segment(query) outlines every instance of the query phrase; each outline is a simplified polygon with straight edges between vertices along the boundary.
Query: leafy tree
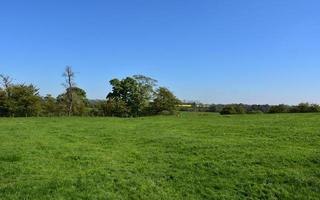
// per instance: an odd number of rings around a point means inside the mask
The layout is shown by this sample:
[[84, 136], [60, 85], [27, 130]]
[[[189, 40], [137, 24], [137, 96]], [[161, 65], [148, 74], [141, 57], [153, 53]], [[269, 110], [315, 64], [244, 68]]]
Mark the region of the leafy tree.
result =
[[[74, 88], [67, 88], [66, 92], [62, 94], [60, 94], [57, 98], [58, 107], [60, 111], [60, 114], [67, 114], [68, 116], [72, 115], [83, 115], [86, 113], [86, 109], [88, 104], [88, 101], [86, 97], [86, 93], [83, 89], [76, 87], [72, 87]], [[72, 96], [71, 105], [70, 107], [70, 96]], [[70, 111], [69, 109], [71, 108], [72, 110]]]
[[208, 108], [208, 112], [217, 112], [217, 106], [213, 104], [211, 104]]
[[304, 113], [310, 112], [310, 107], [309, 103], [300, 103], [297, 107], [299, 111], [299, 112]]
[[156, 92], [154, 101], [153, 101], [152, 105], [152, 109], [155, 114], [159, 114], [163, 113], [174, 114], [177, 110], [177, 106], [180, 102], [172, 92], [166, 88], [162, 87], [160, 87]]
[[243, 105], [241, 104], [233, 104], [229, 105], [227, 105], [222, 109], [223, 110], [219, 113], [223, 115], [238, 114], [245, 114], [246, 112], [246, 111]]
[[8, 104], [8, 99], [6, 91], [0, 88], [0, 116], [8, 116], [9, 114], [9, 110], [8, 106], [7, 102]]
[[110, 92], [107, 96], [108, 101], [115, 105], [121, 105], [121, 108], [126, 106], [126, 109], [121, 109], [123, 112], [124, 110], [131, 116], [137, 116], [141, 115], [146, 104], [146, 96], [145, 92], [141, 87], [141, 86], [137, 80], [131, 77], [128, 77], [122, 80], [114, 79], [109, 82], [112, 86], [112, 92]]
[[223, 107], [222, 111], [219, 113], [222, 115], [224, 115], [237, 114], [237, 112], [234, 106], [232, 105], [228, 105], [224, 107]]
[[309, 110], [311, 112], [320, 112], [320, 106], [317, 104], [311, 104]]
[[114, 100], [116, 99], [108, 99], [107, 102], [106, 107], [107, 115], [109, 116], [126, 117], [132, 116], [132, 114], [129, 109], [125, 102], [126, 101], [124, 101], [120, 99]]
[[282, 104], [278, 104], [280, 105], [275, 105], [270, 107], [269, 113], [285, 113], [289, 112], [289, 108], [290, 108], [289, 106]]
[[39, 95], [38, 90], [39, 89], [32, 85], [17, 84], [19, 85], [12, 85], [7, 89], [10, 90], [10, 95], [8, 99], [9, 112], [11, 116], [37, 116], [40, 114], [41, 110], [41, 98]]
[[238, 114], [245, 114], [246, 112], [246, 110], [243, 104], [237, 104], [233, 106], [235, 107], [235, 109], [237, 113]]
[[88, 103], [88, 112], [90, 116], [107, 116], [106, 103], [108, 103], [104, 100], [89, 100]]
[[142, 75], [134, 75], [133, 77], [138, 83], [139, 87], [139, 91], [144, 98], [144, 100], [146, 103], [151, 100], [154, 96], [155, 92], [154, 89], [157, 85], [157, 83], [158, 81], [149, 77]]
[[0, 116], [8, 116], [10, 113], [10, 104], [9, 100], [10, 92], [10, 86], [12, 86], [12, 78], [8, 76], [0, 74], [1, 85], [3, 86], [3, 90], [0, 86]]
[[295, 106], [291, 106], [289, 111], [292, 113], [301, 113], [316, 112], [320, 112], [320, 106], [316, 104], [302, 103], [298, 104], [300, 105]]
[[56, 115], [58, 111], [57, 100], [53, 97], [50, 95], [48, 95], [43, 98], [43, 106], [42, 111], [45, 116], [52, 116]]

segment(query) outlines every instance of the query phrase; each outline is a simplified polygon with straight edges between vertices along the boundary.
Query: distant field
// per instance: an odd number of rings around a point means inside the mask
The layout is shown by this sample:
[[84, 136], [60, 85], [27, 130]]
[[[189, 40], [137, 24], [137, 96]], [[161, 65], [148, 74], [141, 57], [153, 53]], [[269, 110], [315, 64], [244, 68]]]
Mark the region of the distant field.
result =
[[180, 116], [160, 116], [130, 119], [108, 118], [18, 118], [14, 119], [0, 118], [0, 199], [144, 199], [148, 200], [157, 199], [169, 200], [188, 199], [320, 199], [320, 114], [298, 114], [221, 116], [214, 114], [184, 113]]

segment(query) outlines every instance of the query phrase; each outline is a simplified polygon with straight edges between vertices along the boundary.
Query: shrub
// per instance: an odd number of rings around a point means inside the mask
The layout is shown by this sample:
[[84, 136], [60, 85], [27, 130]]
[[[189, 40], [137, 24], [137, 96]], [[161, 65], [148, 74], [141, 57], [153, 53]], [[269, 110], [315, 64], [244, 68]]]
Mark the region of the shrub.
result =
[[223, 115], [238, 114], [243, 114], [245, 113], [245, 109], [241, 104], [237, 105], [233, 104], [235, 105], [227, 105], [222, 109], [223, 110], [219, 113]]
[[273, 107], [272, 105], [269, 111], [269, 113], [285, 113], [289, 112], [289, 106], [282, 104], [274, 106]]

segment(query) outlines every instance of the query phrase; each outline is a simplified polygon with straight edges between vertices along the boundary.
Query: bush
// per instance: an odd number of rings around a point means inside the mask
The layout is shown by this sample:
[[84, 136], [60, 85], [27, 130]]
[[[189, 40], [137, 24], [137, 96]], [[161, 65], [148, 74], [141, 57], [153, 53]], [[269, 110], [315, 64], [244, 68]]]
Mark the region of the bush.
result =
[[225, 106], [220, 113], [222, 115], [236, 114], [236, 110], [235, 110], [234, 106]]
[[320, 106], [316, 104], [311, 104], [309, 111], [312, 112], [320, 112]]
[[219, 113], [223, 115], [238, 114], [245, 114], [245, 109], [241, 104], [239, 105], [227, 105], [222, 109], [223, 110]]
[[289, 110], [290, 107], [286, 105], [282, 104], [274, 106], [273, 107], [272, 105], [269, 111], [269, 113], [285, 113], [289, 112], [290, 108]]

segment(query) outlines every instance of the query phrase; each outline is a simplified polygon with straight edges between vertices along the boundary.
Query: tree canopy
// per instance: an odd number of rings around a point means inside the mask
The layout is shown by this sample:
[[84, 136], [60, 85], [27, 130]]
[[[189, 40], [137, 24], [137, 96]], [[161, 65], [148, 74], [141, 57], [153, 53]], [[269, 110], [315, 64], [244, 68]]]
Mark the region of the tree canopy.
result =
[[24, 116], [81, 116], [85, 115], [96, 116], [108, 116], [131, 117], [136, 117], [140, 116], [158, 114], [163, 111], [167, 111], [173, 114], [179, 101], [168, 89], [161, 87], [157, 89], [157, 80], [143, 75], [136, 75], [120, 79], [112, 79], [109, 82], [112, 87], [112, 91], [107, 94], [106, 100], [88, 100], [85, 90], [77, 86], [75, 74], [71, 66], [67, 66], [63, 74], [65, 91], [56, 97], [49, 94], [43, 97], [39, 96], [39, 89], [31, 84], [19, 84], [13, 83], [12, 78], [4, 75], [0, 75], [1, 84], [0, 91], [0, 116], [13, 116], [17, 117]]

